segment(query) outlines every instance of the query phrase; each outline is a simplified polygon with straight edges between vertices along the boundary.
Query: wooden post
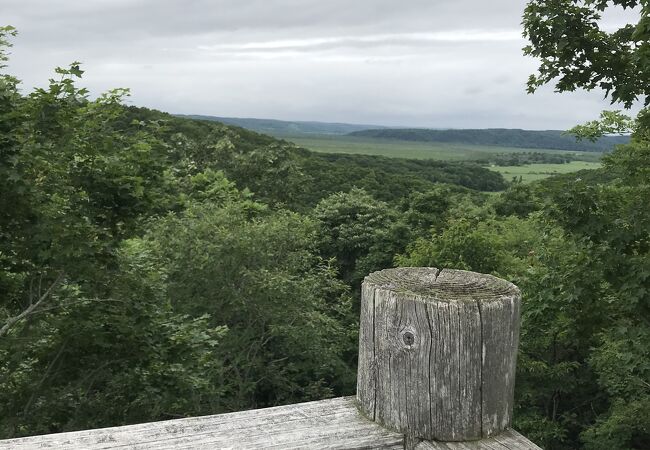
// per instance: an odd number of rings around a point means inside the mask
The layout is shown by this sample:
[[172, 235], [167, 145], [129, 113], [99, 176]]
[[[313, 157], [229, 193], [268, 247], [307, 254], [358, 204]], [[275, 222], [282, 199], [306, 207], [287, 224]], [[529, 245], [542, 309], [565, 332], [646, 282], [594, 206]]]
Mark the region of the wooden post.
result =
[[493, 276], [458, 270], [427, 268], [399, 268], [376, 272], [365, 278], [362, 288], [357, 398], [361, 411], [372, 420], [415, 439], [450, 441], [476, 440], [498, 434], [511, 424], [516, 360], [520, 321], [520, 291], [515, 285]]

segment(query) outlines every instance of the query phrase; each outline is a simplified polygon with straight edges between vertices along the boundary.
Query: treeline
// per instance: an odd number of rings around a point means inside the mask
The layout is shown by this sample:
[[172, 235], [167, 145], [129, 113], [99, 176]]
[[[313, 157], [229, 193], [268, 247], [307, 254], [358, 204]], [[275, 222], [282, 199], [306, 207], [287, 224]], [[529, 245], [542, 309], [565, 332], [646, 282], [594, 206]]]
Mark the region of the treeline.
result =
[[371, 129], [348, 133], [353, 136], [409, 141], [451, 143], [477, 145], [538, 149], [552, 149], [570, 151], [608, 152], [617, 145], [629, 142], [629, 136], [604, 136], [594, 142], [586, 141], [577, 141], [576, 138], [561, 131], [553, 130], [539, 131], [515, 129], [447, 129], [443, 130], [425, 129]]
[[598, 161], [601, 155], [591, 155], [566, 153], [532, 152], [514, 152], [512, 153], [500, 153], [490, 154], [483, 158], [474, 160], [471, 162], [482, 165], [509, 166], [519, 166], [533, 164], [565, 164], [574, 161]]
[[[605, 169], [556, 177], [534, 185], [512, 184], [503, 193], [489, 194], [467, 187], [496, 188], [503, 180], [476, 166], [430, 163], [366, 157], [315, 155], [273, 138], [222, 124], [174, 118], [160, 112], [123, 106], [124, 90], [113, 91], [94, 100], [74, 84], [82, 70], [75, 63], [47, 87], [22, 96], [16, 78], [0, 76], [0, 438], [218, 413], [351, 394], [355, 391], [359, 284], [369, 272], [397, 265], [451, 267], [495, 274], [515, 282], [524, 292], [523, 317], [516, 389], [515, 427], [547, 449], [641, 449], [650, 447], [650, 365], [650, 327], [647, 321], [650, 302], [650, 137], [645, 131], [604, 159]], [[1, 29], [0, 39], [13, 30]]]
[[[415, 160], [365, 155], [312, 153], [305, 150], [301, 152], [305, 172], [312, 175], [310, 188], [316, 193], [329, 194], [342, 191], [347, 193], [352, 187], [362, 188], [379, 200], [391, 202], [398, 202], [413, 193], [429, 191], [440, 183], [455, 185], [478, 191], [492, 192], [503, 190], [508, 186], [500, 174], [484, 169], [478, 162], [466, 163], [450, 162], [431, 160]], [[316, 196], [312, 196], [312, 201], [317, 200]]]

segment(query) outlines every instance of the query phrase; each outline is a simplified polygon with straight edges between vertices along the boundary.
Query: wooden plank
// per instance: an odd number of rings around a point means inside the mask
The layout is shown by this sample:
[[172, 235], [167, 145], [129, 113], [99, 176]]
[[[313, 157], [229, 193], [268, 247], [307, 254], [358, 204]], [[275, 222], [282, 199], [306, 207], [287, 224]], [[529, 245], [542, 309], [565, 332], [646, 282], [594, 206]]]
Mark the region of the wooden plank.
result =
[[463, 442], [445, 442], [425, 441], [421, 442], [415, 446], [415, 450], [542, 450], [542, 449], [514, 430], [508, 429], [495, 436], [477, 441]]
[[[76, 450], [83, 449], [93, 450], [120, 449], [146, 450], [193, 449], [359, 449], [384, 449], [401, 450], [405, 448], [405, 440], [403, 435], [388, 430], [370, 421], [359, 413], [352, 397], [334, 399], [226, 414], [148, 423], [128, 426], [47, 435], [0, 441], [0, 450], [25, 450], [48, 449]], [[415, 446], [415, 450], [542, 450], [534, 444], [513, 430], [508, 429], [499, 435], [474, 442], [420, 442]]]
[[321, 449], [403, 449], [404, 443], [403, 435], [385, 429], [360, 414], [352, 397], [347, 397], [314, 402], [210, 416], [157, 422], [118, 427], [47, 435], [0, 441], [0, 450], [62, 449], [69, 450], [127, 449], [146, 450], [181, 449], [282, 449], [316, 448]]

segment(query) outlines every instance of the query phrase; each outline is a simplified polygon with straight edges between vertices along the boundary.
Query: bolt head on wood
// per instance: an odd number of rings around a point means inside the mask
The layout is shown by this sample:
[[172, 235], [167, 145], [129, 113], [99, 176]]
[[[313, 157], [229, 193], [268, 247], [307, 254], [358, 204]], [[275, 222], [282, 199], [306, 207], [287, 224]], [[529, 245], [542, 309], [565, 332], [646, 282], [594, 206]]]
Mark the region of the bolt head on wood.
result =
[[357, 398], [360, 409], [365, 415], [387, 427], [421, 439], [447, 441], [476, 440], [499, 433], [511, 424], [516, 358], [519, 337], [521, 293], [515, 285], [493, 276], [458, 270], [427, 268], [398, 268], [376, 272], [365, 278], [362, 288]]

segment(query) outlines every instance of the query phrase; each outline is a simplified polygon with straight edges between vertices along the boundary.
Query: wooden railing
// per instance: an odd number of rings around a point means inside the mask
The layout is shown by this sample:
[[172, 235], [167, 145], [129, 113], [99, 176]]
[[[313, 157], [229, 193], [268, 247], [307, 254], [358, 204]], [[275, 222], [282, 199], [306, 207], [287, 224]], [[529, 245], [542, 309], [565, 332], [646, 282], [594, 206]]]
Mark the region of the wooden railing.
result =
[[172, 449], [179, 448], [232, 449], [247, 448], [410, 449], [425, 450], [448, 449], [501, 450], [540, 449], [511, 428], [516, 360], [519, 333], [521, 296], [517, 286], [493, 276], [457, 270], [426, 268], [401, 268], [381, 271], [367, 276], [362, 287], [357, 398], [350, 397], [226, 414], [0, 441], [0, 449], [18, 450], [40, 448], [87, 449], [131, 448], [138, 449]]

